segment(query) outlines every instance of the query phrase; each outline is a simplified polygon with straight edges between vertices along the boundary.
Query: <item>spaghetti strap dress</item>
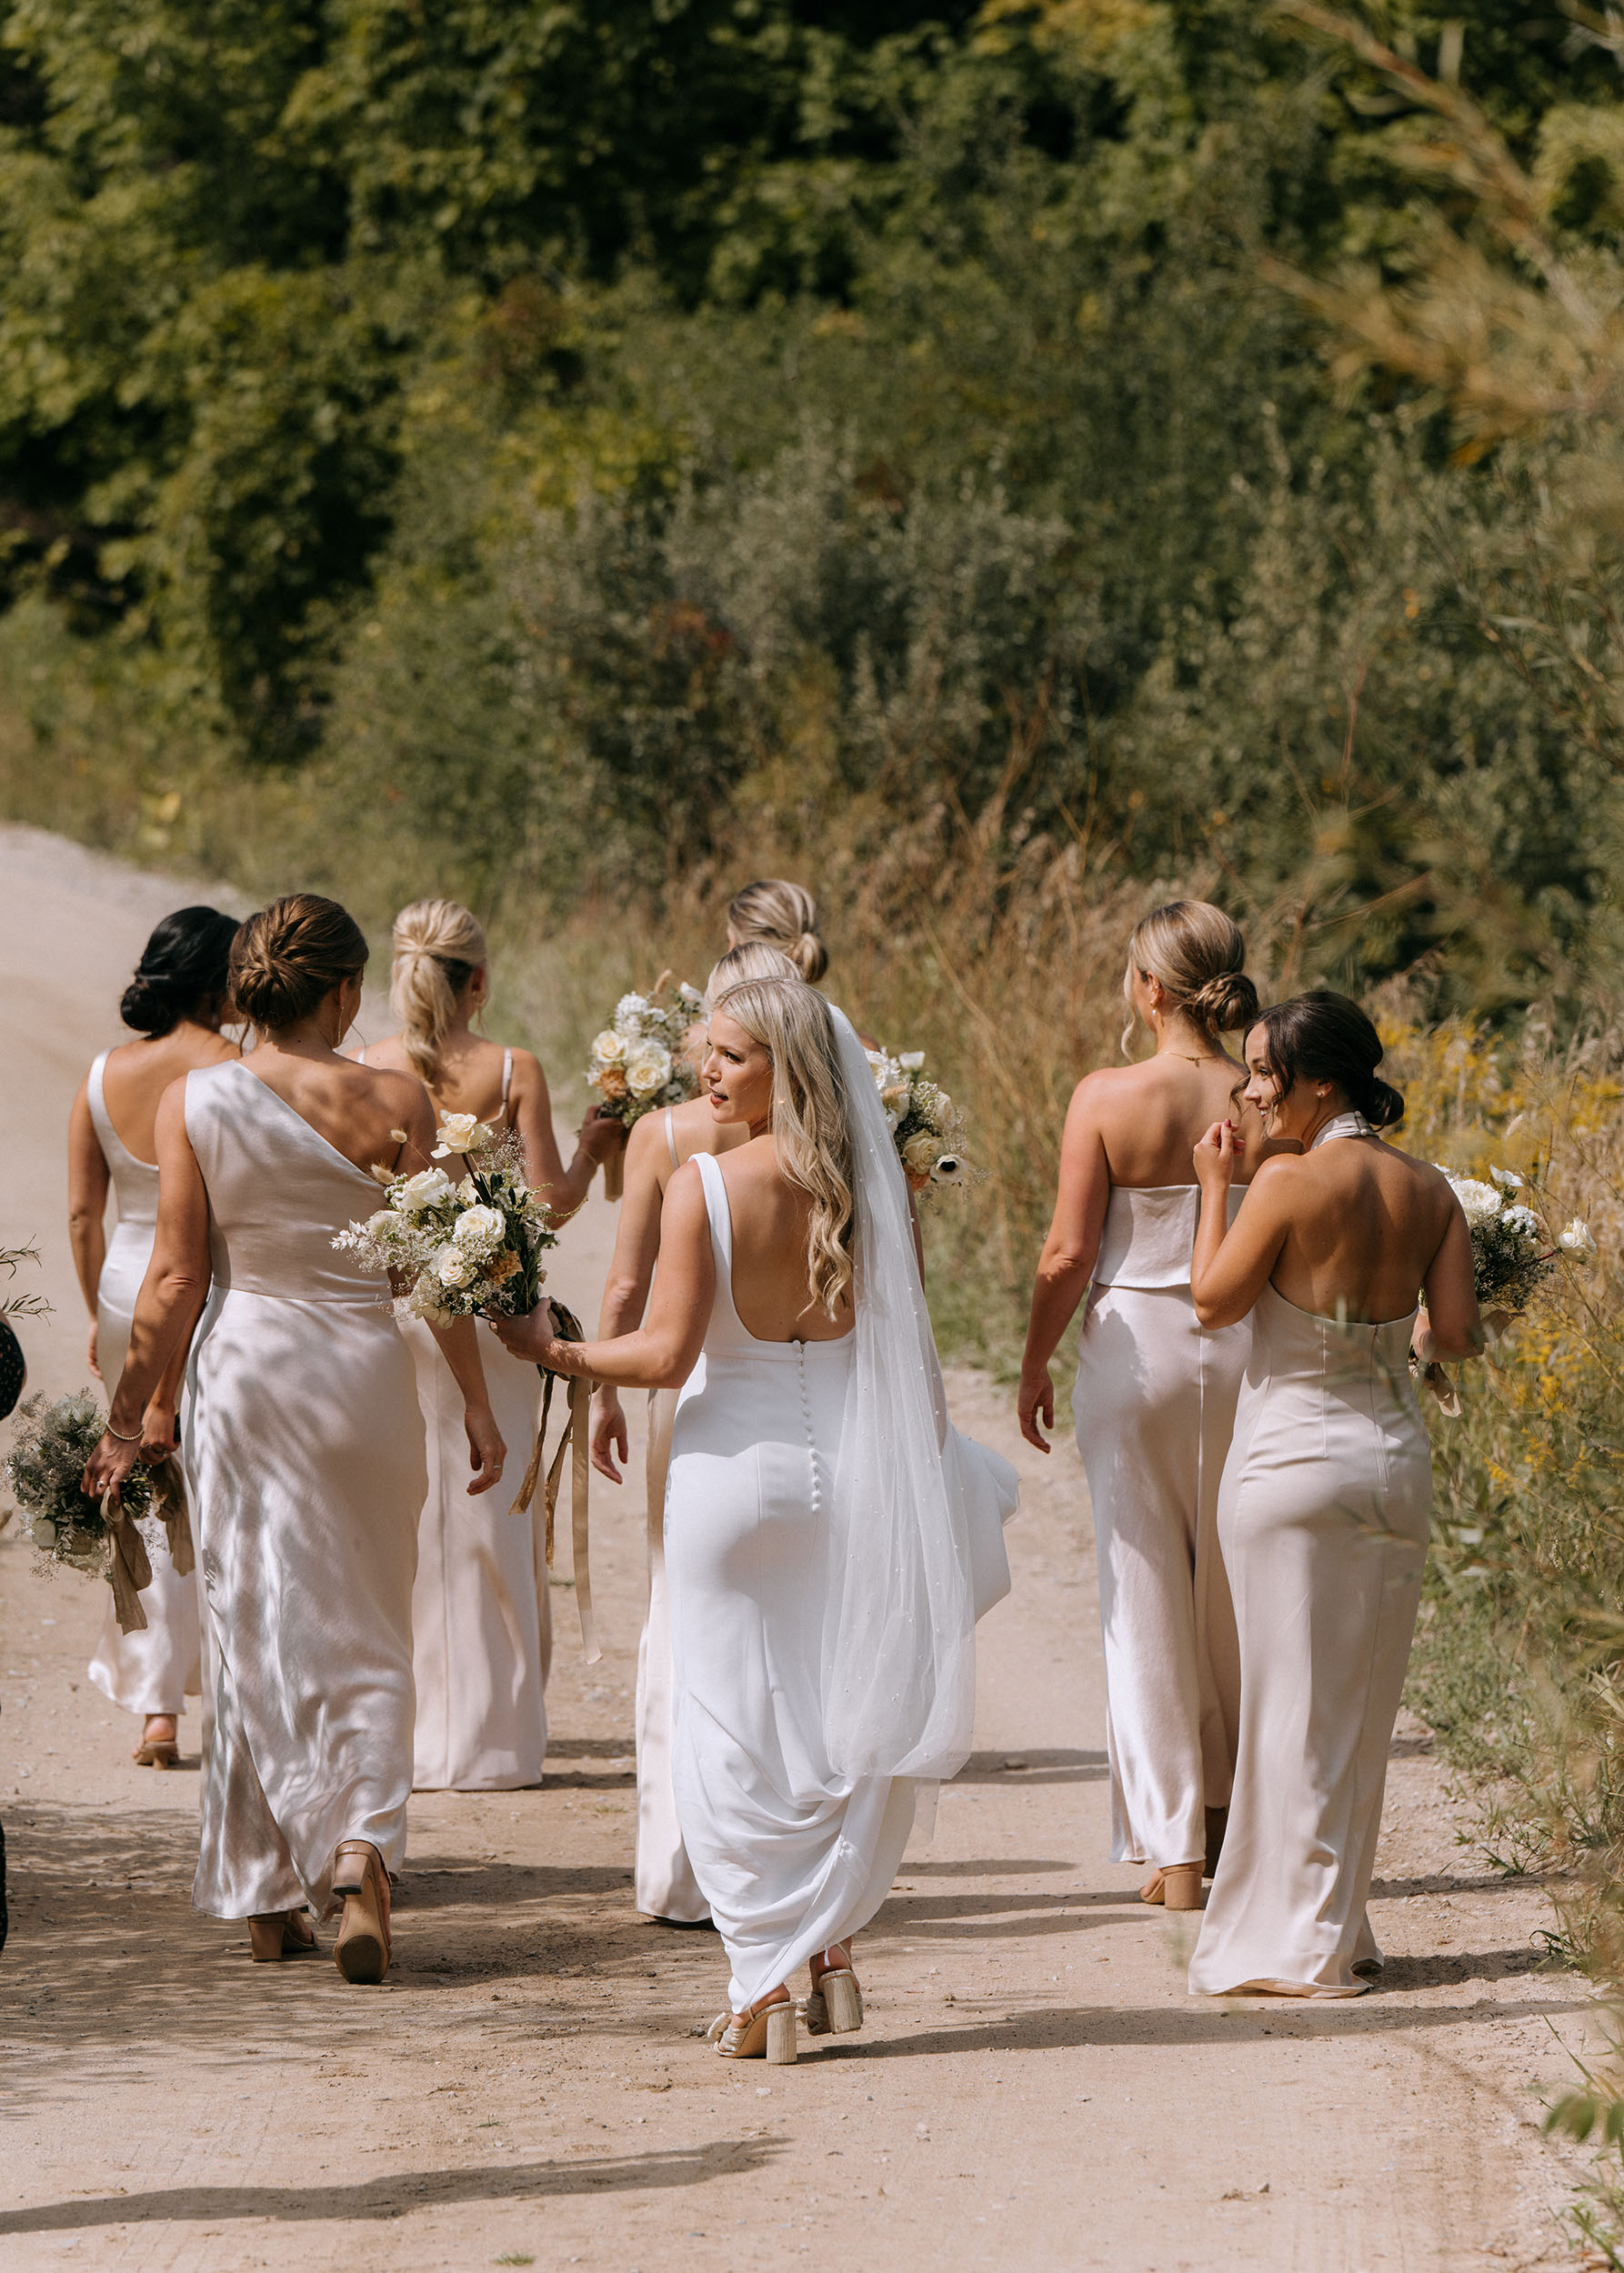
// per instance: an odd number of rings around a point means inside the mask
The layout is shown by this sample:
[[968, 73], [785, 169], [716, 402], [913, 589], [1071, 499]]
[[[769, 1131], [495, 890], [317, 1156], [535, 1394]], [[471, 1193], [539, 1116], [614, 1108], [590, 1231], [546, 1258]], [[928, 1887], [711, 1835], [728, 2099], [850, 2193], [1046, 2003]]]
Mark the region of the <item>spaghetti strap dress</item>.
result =
[[1390, 1745], [1416, 1622], [1430, 1521], [1431, 1451], [1407, 1363], [1415, 1314], [1372, 1326], [1305, 1313], [1268, 1284], [1256, 1305], [1250, 1357], [1220, 1497], [1218, 1525], [1238, 1618], [1241, 1668], [1239, 1749], [1226, 1840], [1188, 1976], [1191, 1990], [1211, 1994], [1260, 1988], [1322, 1998], [1358, 1995], [1382, 1962], [1366, 1916]]
[[[155, 1531], [146, 1540], [154, 1577], [140, 1597], [147, 1620], [145, 1630], [123, 1634], [109, 1605], [87, 1677], [115, 1705], [136, 1716], [181, 1715], [185, 1696], [200, 1691], [200, 1579], [175, 1572], [161, 1532]], [[96, 1292], [97, 1354], [103, 1379], [111, 1393], [125, 1363], [135, 1301], [151, 1257], [155, 1232], [159, 1176], [157, 1167], [135, 1157], [117, 1136], [106, 1109], [103, 1080], [108, 1051], [102, 1052], [89, 1069], [87, 1098], [93, 1126], [108, 1168], [117, 1206], [117, 1220], [107, 1243]]]
[[[417, 1574], [413, 1595], [413, 1655], [417, 1699], [412, 1781], [419, 1789], [498, 1790], [537, 1786], [542, 1780], [548, 1735], [546, 1696], [553, 1644], [543, 1497], [537, 1492], [531, 1512], [514, 1513], [538, 1420], [541, 1382], [536, 1365], [512, 1357], [483, 1320], [478, 1343], [492, 1409], [508, 1452], [503, 1480], [487, 1492], [473, 1497], [462, 1397], [430, 1330], [418, 1320], [406, 1320], [401, 1327], [412, 1357], [426, 1443], [429, 1482], [419, 1518]], [[505, 1052], [500, 1123], [508, 1114], [513, 1054]]]
[[1196, 1187], [1113, 1187], [1081, 1334], [1072, 1409], [1092, 1504], [1105, 1662], [1113, 1860], [1163, 1866], [1201, 1860], [1207, 1849], [1205, 1811], [1228, 1803], [1237, 1738], [1239, 1677], [1233, 1615], [1217, 1535], [1217, 1500], [1251, 1335], [1247, 1322], [1209, 1332], [1196, 1319], [1189, 1278], [1199, 1196]]
[[[643, 1914], [687, 1925], [705, 1924], [710, 1913], [688, 1860], [677, 1814], [672, 1767], [674, 1699], [668, 1597], [664, 1539], [665, 1502], [674, 1421], [679, 1391], [666, 1387], [649, 1392], [646, 1468], [647, 1608], [639, 1644], [636, 1700], [637, 1809], [635, 1862], [635, 1904]], [[671, 1168], [681, 1166], [671, 1107], [664, 1107], [664, 1131]]]
[[214, 1739], [206, 1767], [195, 1902], [201, 1910], [236, 1920], [328, 1901], [335, 1847], [347, 1838], [371, 1841], [393, 1873], [405, 1857], [414, 1715], [410, 1616], [418, 1516], [426, 1484], [423, 1434], [409, 1355], [390, 1310], [387, 1280], [331, 1245], [336, 1233], [374, 1208], [377, 1187], [242, 1062], [229, 1062], [186, 1076], [185, 1128], [207, 1191], [215, 1294], [192, 1350], [185, 1439], [208, 1616], [218, 1655]]
[[885, 1901], [914, 1821], [916, 1786], [909, 1777], [837, 1776], [827, 1756], [823, 1647], [831, 1553], [832, 1486], [840, 1456], [857, 1336], [827, 1342], [763, 1342], [746, 1330], [734, 1306], [730, 1213], [720, 1163], [697, 1154], [709, 1221], [717, 1289], [701, 1357], [678, 1395], [664, 1518], [675, 1692], [674, 1784], [686, 1852], [729, 1957], [731, 2008], [740, 2012], [821, 1950], [861, 1929]]

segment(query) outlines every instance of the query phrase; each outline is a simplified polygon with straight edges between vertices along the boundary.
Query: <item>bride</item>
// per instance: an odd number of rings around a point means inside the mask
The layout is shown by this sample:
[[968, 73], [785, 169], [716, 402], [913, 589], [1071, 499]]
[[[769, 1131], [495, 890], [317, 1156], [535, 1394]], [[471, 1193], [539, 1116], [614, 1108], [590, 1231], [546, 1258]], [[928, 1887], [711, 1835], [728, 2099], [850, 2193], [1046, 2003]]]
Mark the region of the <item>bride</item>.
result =
[[974, 1703], [978, 1549], [1014, 1497], [1012, 1471], [950, 1428], [917, 1263], [906, 1187], [863, 1047], [847, 1019], [801, 980], [767, 978], [733, 987], [712, 1008], [705, 1074], [714, 1115], [748, 1136], [720, 1157], [697, 1154], [669, 1178], [650, 1314], [640, 1331], [583, 1347], [553, 1341], [546, 1307], [498, 1328], [514, 1353], [626, 1387], [680, 1386], [665, 1514], [677, 1707], [674, 1772], [687, 1852], [730, 1961], [729, 2008], [711, 2031], [723, 2057], [794, 2060], [797, 2019], [790, 1978], [809, 1967], [808, 2031], [850, 2030], [862, 2025], [850, 1941], [883, 1903], [913, 1825], [917, 1782], [953, 1775], [968, 1754]]

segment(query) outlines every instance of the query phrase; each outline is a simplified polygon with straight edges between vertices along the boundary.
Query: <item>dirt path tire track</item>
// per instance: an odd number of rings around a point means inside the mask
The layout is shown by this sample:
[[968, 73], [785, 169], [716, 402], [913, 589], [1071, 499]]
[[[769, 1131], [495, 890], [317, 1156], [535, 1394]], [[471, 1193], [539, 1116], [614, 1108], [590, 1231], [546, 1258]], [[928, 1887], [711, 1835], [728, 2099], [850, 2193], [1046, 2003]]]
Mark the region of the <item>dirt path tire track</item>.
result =
[[[817, 2260], [913, 2268], [1279, 2268], [1298, 2273], [1569, 2265], [1558, 2219], [1582, 2159], [1539, 2136], [1540, 2098], [1569, 2073], [1551, 2022], [1576, 2036], [1579, 1988], [1539, 1969], [1530, 1938], [1549, 1915], [1539, 1887], [1497, 1878], [1458, 1841], [1444, 1775], [1413, 1729], [1394, 1759], [1376, 1923], [1393, 1961], [1378, 1993], [1344, 2007], [1193, 2002], [1182, 1988], [1188, 1927], [1136, 1903], [1131, 1872], [1108, 1865], [1097, 1604], [1080, 1466], [1067, 1445], [1046, 1465], [1018, 1444], [1007, 1396], [967, 1374], [952, 1384], [958, 1419], [1019, 1461], [1028, 1501], [1010, 1537], [1017, 1590], [984, 1626], [977, 1750], [860, 1951], [870, 2025], [784, 2072], [721, 2064], [689, 2031], [719, 2006], [725, 1973], [713, 1937], [658, 1928], [631, 1911], [631, 1698], [642, 1580], [638, 1508], [606, 1489], [596, 1499], [594, 1566], [605, 1660], [584, 1667], [562, 1584], [552, 1752], [540, 1790], [415, 1801], [396, 1968], [381, 1990], [347, 1991], [328, 1962], [253, 1968], [239, 1934], [190, 1910], [196, 1770], [157, 1776], [127, 1763], [131, 1727], [83, 1677], [101, 1607], [90, 1585], [40, 1579], [14, 1530], [0, 1538], [0, 1795], [13, 1860], [14, 1938], [0, 1965], [0, 2269], [69, 2264], [183, 2273], [340, 2261], [357, 2273], [513, 2264], [721, 2272]], [[129, 871], [36, 831], [0, 829], [0, 1039], [10, 1075], [0, 1238], [42, 1235], [55, 1320], [26, 1330], [35, 1384], [55, 1392], [84, 1380], [82, 1319], [63, 1238], [62, 1137], [69, 1099], [93, 1051], [115, 1036], [117, 993], [153, 919], [202, 891]], [[614, 1225], [596, 1197], [561, 1250], [554, 1282], [577, 1309], [595, 1310]]]

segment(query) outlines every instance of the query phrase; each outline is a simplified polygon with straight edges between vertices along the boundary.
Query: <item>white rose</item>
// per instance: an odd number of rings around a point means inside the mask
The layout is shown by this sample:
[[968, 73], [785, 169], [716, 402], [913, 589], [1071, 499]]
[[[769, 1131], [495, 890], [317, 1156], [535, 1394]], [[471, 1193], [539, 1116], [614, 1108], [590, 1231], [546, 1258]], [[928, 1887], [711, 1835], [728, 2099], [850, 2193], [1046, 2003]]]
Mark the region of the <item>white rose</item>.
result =
[[644, 1043], [628, 1059], [626, 1069], [627, 1083], [634, 1096], [641, 1097], [650, 1096], [666, 1085], [671, 1076], [672, 1062], [669, 1053], [656, 1044]]
[[436, 1258], [436, 1274], [441, 1285], [453, 1289], [466, 1288], [474, 1279], [476, 1267], [469, 1257], [456, 1245], [448, 1245]]
[[1575, 1217], [1559, 1235], [1559, 1243], [1561, 1249], [1576, 1260], [1588, 1261], [1594, 1259], [1599, 1250], [1588, 1225], [1581, 1219]]
[[419, 1214], [427, 1210], [453, 1190], [454, 1187], [442, 1170], [431, 1167], [414, 1175], [402, 1185], [395, 1198], [395, 1207], [406, 1213]]
[[376, 1241], [381, 1239], [389, 1234], [396, 1225], [397, 1219], [394, 1209], [384, 1209], [376, 1212], [369, 1217], [362, 1228], [366, 1236]]
[[489, 1139], [490, 1128], [471, 1113], [441, 1114], [440, 1120], [440, 1142], [430, 1157], [437, 1159], [452, 1155], [465, 1155], [477, 1148]]
[[902, 1069], [908, 1072], [918, 1072], [924, 1067], [926, 1054], [922, 1051], [902, 1052], [897, 1060]]
[[501, 1243], [506, 1235], [506, 1222], [501, 1211], [483, 1205], [476, 1205], [463, 1211], [458, 1217], [452, 1237], [457, 1246], [476, 1255], [488, 1251]]
[[1469, 1225], [1473, 1227], [1485, 1222], [1499, 1214], [1501, 1203], [1499, 1193], [1493, 1185], [1469, 1178], [1450, 1177], [1449, 1180], [1465, 1214]]
[[595, 1061], [605, 1064], [620, 1063], [625, 1059], [627, 1048], [625, 1038], [611, 1028], [603, 1030], [595, 1037], [591, 1046], [591, 1053]]
[[904, 1164], [911, 1173], [920, 1176], [928, 1175], [936, 1166], [938, 1148], [937, 1139], [931, 1132], [922, 1131], [908, 1139], [903, 1148]]

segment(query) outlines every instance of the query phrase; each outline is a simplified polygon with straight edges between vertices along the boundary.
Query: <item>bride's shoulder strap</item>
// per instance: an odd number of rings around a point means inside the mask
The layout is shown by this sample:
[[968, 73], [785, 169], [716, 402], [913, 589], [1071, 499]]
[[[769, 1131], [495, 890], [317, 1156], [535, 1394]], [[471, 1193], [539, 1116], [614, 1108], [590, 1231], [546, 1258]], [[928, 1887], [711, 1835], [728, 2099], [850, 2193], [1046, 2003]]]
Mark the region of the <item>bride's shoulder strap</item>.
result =
[[731, 1268], [731, 1220], [725, 1184], [719, 1162], [714, 1156], [703, 1152], [693, 1155], [693, 1164], [699, 1169], [713, 1239], [720, 1255]]

